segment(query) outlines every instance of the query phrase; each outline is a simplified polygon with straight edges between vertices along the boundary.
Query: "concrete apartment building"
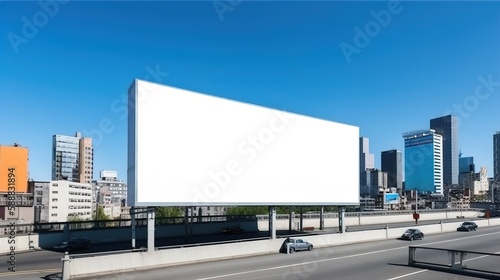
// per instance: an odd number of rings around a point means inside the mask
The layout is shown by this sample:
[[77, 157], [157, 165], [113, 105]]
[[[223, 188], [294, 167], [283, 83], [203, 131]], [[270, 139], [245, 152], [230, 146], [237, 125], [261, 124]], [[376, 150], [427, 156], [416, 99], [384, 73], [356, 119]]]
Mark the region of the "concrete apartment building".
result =
[[107, 194], [109, 194], [110, 203], [116, 205], [127, 206], [126, 198], [127, 200], [127, 184], [122, 180], [117, 179], [118, 176], [117, 171], [107, 170], [100, 170], [100, 180], [93, 180], [94, 192], [93, 197], [94, 201], [98, 201], [101, 189]]
[[485, 167], [481, 167], [479, 173], [469, 173], [464, 176], [463, 187], [466, 189], [470, 189], [471, 191], [471, 195], [474, 196], [484, 196], [488, 194], [489, 192], [489, 181], [486, 168]]
[[54, 180], [56, 181], [42, 182], [34, 182], [34, 201], [35, 213], [35, 222], [65, 222], [72, 219], [85, 220], [92, 218], [92, 188], [91, 184], [73, 182], [62, 180]]

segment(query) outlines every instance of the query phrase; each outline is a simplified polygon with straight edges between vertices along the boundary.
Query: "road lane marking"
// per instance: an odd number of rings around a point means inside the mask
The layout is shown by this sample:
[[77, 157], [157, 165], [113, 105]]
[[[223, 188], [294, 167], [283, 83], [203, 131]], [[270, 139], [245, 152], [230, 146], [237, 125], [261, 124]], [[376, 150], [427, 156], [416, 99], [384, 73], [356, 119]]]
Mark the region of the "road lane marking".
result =
[[392, 278], [386, 279], [389, 280], [393, 280], [403, 278], [405, 277], [414, 275], [420, 273], [428, 271], [427, 269], [423, 270], [417, 271], [410, 273], [406, 274]]
[[[362, 253], [340, 257], [331, 258], [298, 263], [294, 264], [279, 266], [252, 270], [233, 273], [195, 279], [196, 280], [210, 280], [214, 279], [223, 278], [248, 274], [261, 272], [274, 270], [286, 268], [297, 266], [302, 266], [314, 263], [319, 263], [338, 260], [351, 258], [368, 255], [381, 253], [408, 248], [408, 246], [402, 246], [389, 249], [380, 250], [369, 252]], [[428, 245], [435, 244], [444, 243], [463, 240], [475, 238], [482, 236], [486, 236], [490, 235], [499, 234], [499, 232], [492, 232], [494, 233], [489, 233], [459, 238], [442, 241], [433, 242], [424, 244], [422, 245]]]
[[42, 273], [52, 273], [61, 272], [61, 269], [36, 269], [34, 270], [18, 271], [12, 272], [0, 273], [0, 278], [5, 277], [10, 277], [20, 275], [24, 275]]

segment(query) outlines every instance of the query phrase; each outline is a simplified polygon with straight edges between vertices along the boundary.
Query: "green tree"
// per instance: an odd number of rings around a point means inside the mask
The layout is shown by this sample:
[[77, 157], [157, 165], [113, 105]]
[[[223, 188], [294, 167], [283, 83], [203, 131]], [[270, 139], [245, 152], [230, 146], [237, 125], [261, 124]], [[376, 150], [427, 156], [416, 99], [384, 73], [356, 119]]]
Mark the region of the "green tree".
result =
[[104, 207], [102, 206], [98, 206], [97, 210], [96, 208], [96, 213], [93, 214], [93, 220], [110, 220], [111, 218], [107, 215], [104, 212]]
[[68, 215], [67, 221], [70, 222], [74, 222], [83, 221], [83, 219], [77, 216], [72, 215]]
[[236, 207], [231, 207], [226, 210], [226, 215], [236, 215], [234, 216], [241, 215], [263, 215], [268, 214], [268, 207], [266, 206], [234, 206]]
[[178, 207], [155, 207], [155, 218], [163, 218], [178, 217], [182, 217], [184, 216], [184, 212], [182, 208]]

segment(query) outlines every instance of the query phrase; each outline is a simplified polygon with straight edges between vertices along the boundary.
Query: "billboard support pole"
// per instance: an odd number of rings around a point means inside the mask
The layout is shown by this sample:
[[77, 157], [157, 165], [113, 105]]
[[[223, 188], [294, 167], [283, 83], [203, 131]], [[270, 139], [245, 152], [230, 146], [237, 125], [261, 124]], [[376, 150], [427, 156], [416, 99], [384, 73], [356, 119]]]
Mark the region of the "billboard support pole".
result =
[[300, 231], [303, 231], [303, 206], [300, 206]]
[[275, 228], [276, 220], [276, 209], [274, 206], [270, 206], [269, 209], [269, 226], [270, 238], [272, 239], [276, 239], [276, 232]]
[[293, 213], [292, 208], [290, 205], [289, 210], [289, 232], [287, 233], [291, 234], [293, 220], [294, 212]]
[[136, 245], [136, 232], [135, 211], [135, 207], [131, 207], [130, 211], [131, 217], [131, 229], [132, 249], [135, 249]]
[[147, 251], [152, 253], [155, 249], [155, 237], [154, 233], [155, 229], [155, 212], [153, 207], [148, 207], [147, 217], [148, 215], [147, 224], [147, 230], [148, 228], [147, 235]]
[[186, 205], [185, 209], [184, 220], [185, 237], [185, 241], [188, 242], [189, 238], [188, 231], [188, 216], [189, 210], [188, 212], [188, 208]]
[[321, 207], [320, 212], [320, 230], [324, 230], [324, 207]]
[[339, 208], [338, 223], [339, 221], [339, 233], [344, 233], [346, 231], [345, 228], [344, 217], [345, 219], [345, 207], [341, 206]]

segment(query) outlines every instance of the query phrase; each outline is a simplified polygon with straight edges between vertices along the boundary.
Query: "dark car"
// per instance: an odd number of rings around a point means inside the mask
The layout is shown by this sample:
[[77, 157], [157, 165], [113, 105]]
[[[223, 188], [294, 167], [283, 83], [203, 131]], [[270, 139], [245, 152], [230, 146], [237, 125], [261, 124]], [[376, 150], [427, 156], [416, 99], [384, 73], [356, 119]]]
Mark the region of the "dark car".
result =
[[68, 241], [65, 241], [58, 245], [53, 246], [53, 249], [59, 251], [68, 252], [76, 250], [85, 249], [89, 248], [91, 243], [89, 239], [85, 237], [80, 237], [78, 238], [73, 238]]
[[283, 244], [281, 251], [286, 253], [286, 249], [289, 248], [289, 252], [292, 253], [298, 251], [309, 250], [310, 252], [313, 248], [313, 244], [299, 238], [287, 238]]
[[403, 239], [412, 241], [416, 239], [418, 239], [422, 240], [424, 237], [424, 233], [419, 230], [420, 229], [407, 229], [400, 238]]
[[476, 223], [472, 222], [463, 222], [457, 229], [457, 231], [472, 231], [470, 230], [476, 231], [478, 227]]
[[225, 227], [222, 229], [222, 233], [230, 234], [235, 233], [243, 233], [244, 231], [245, 230], [238, 226], [227, 226], [229, 227]]

